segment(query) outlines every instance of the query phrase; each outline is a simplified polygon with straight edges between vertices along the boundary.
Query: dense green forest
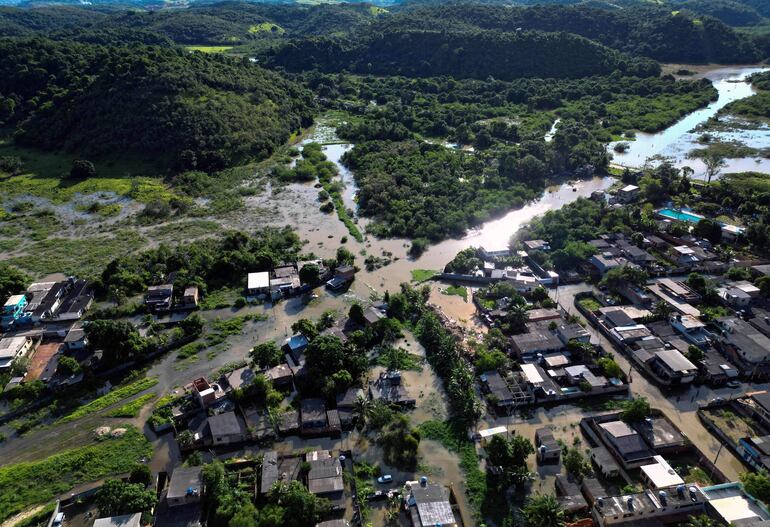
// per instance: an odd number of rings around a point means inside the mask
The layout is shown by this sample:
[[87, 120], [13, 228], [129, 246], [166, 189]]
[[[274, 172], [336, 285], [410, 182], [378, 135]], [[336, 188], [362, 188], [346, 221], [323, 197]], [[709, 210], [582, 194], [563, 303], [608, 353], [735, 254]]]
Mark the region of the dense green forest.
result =
[[174, 48], [134, 45], [129, 47], [90, 45], [34, 39], [0, 41], [0, 97], [3, 112], [0, 118], [15, 129], [17, 142], [47, 149], [75, 151], [90, 156], [113, 154], [136, 156], [180, 168], [217, 169], [252, 158], [265, 158], [293, 132], [311, 123], [313, 107], [310, 93], [296, 83], [242, 60], [188, 53]]
[[539, 31], [506, 32], [495, 30], [447, 31], [439, 29], [402, 29], [391, 27], [379, 31], [347, 37], [318, 37], [289, 42], [266, 57], [266, 63], [271, 66], [280, 66], [292, 72], [315, 69], [328, 72], [345, 71], [383, 75], [427, 76], [446, 75], [457, 77], [485, 78], [489, 76], [506, 80], [524, 77], [572, 78], [609, 73], [619, 70], [627, 74], [645, 76], [659, 73], [659, 66], [653, 62], [629, 57], [584, 38], [568, 33], [547, 33]]

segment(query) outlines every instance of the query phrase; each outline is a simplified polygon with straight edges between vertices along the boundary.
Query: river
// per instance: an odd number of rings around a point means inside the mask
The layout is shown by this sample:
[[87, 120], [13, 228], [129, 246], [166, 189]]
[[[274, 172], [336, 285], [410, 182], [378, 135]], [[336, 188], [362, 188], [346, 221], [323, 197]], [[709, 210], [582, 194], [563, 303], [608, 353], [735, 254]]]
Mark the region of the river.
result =
[[[712, 81], [719, 94], [718, 99], [707, 106], [689, 114], [667, 128], [657, 133], [637, 133], [635, 141], [628, 141], [629, 149], [623, 153], [614, 152], [613, 148], [616, 143], [611, 143], [607, 148], [613, 153], [613, 164], [635, 168], [640, 168], [651, 158], [662, 156], [671, 160], [676, 167], [688, 166], [694, 170], [694, 177], [701, 179], [705, 178], [705, 165], [699, 159], [690, 159], [686, 156], [694, 149], [704, 147], [696, 141], [702, 133], [693, 130], [715, 115], [729, 103], [752, 96], [757, 91], [744, 79], [750, 74], [767, 70], [767, 68], [751, 66], [749, 67], [728, 67], [711, 70], [692, 78], [704, 77]], [[739, 130], [720, 132], [708, 132], [716, 139], [723, 141], [740, 141], [750, 147], [761, 148], [770, 146], [770, 129], [765, 127], [757, 130]], [[729, 173], [752, 171], [770, 173], [770, 159], [737, 158], [727, 160], [722, 172]]]

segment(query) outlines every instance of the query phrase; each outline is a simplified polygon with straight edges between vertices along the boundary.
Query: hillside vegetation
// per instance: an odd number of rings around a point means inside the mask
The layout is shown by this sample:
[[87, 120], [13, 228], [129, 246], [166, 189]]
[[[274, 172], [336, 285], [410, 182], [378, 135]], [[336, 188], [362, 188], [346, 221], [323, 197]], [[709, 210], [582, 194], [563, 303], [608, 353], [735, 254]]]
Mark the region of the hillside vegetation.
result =
[[243, 160], [265, 158], [292, 133], [312, 121], [312, 101], [309, 92], [285, 78], [244, 61], [196, 53], [190, 54], [178, 49], [137, 45], [130, 47], [88, 45], [48, 41], [38, 38], [0, 41], [0, 99], [3, 111], [0, 118], [16, 129], [15, 139], [22, 144], [53, 150], [75, 151], [87, 156], [121, 153], [150, 159], [166, 166], [178, 165], [182, 159], [187, 168], [218, 169]]

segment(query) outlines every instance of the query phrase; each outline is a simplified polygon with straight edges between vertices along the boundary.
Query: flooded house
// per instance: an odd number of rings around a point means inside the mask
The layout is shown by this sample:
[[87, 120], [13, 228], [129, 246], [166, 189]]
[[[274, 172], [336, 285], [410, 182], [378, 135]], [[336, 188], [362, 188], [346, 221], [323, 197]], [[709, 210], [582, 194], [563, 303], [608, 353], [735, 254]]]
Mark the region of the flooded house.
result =
[[201, 474], [202, 467], [177, 467], [172, 473], [166, 497], [166, 500], [169, 506], [173, 507], [200, 502], [203, 490], [203, 484]]
[[165, 312], [171, 309], [173, 302], [173, 284], [169, 283], [160, 285], [148, 287], [145, 296], [145, 305], [150, 312]]
[[652, 521], [659, 521], [665, 524], [684, 522], [692, 516], [698, 516], [705, 511], [706, 498], [701, 490], [696, 486], [679, 485], [658, 490], [646, 490], [642, 492], [632, 494], [598, 497], [593, 505], [592, 514], [594, 520], [599, 527], [606, 527], [613, 525], [632, 524], [641, 520]]
[[251, 296], [256, 296], [268, 294], [270, 290], [270, 273], [266, 271], [261, 272], [256, 272], [248, 273], [247, 278], [247, 294]]

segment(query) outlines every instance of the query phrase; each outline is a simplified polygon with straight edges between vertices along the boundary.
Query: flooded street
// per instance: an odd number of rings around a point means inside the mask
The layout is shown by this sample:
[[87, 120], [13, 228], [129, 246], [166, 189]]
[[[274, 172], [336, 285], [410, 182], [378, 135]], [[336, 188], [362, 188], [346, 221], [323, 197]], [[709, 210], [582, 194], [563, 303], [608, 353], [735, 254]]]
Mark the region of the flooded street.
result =
[[[607, 147], [613, 156], [613, 164], [635, 168], [641, 168], [651, 157], [662, 156], [668, 158], [679, 168], [688, 166], [694, 170], [694, 177], [701, 179], [705, 177], [705, 165], [698, 159], [688, 159], [687, 155], [693, 150], [706, 146], [697, 142], [703, 131], [693, 131], [716, 114], [729, 103], [752, 96], [757, 91], [745, 79], [748, 75], [767, 70], [761, 67], [724, 67], [694, 76], [693, 78], [706, 78], [712, 81], [719, 94], [719, 98], [706, 107], [691, 113], [664, 130], [655, 134], [637, 133], [635, 140], [623, 140], [629, 144], [629, 149], [624, 153], [615, 152], [613, 148], [616, 143], [612, 143]], [[709, 132], [715, 140], [726, 141], [740, 141], [751, 148], [762, 148], [770, 145], [770, 129], [766, 127], [755, 130], [741, 130], [722, 132], [717, 131]], [[722, 173], [753, 171], [770, 173], [770, 159], [758, 159], [752, 158], [727, 159]]]

